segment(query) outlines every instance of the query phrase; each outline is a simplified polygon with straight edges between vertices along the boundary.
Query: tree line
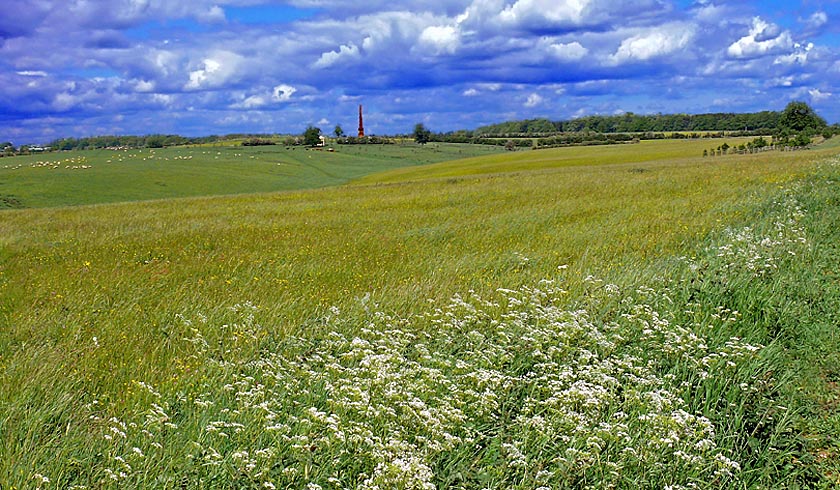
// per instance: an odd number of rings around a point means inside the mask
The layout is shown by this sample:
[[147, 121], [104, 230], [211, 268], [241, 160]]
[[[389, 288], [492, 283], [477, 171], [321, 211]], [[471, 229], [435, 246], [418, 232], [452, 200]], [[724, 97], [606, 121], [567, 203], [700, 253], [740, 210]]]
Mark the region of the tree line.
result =
[[815, 135], [820, 135], [827, 139], [840, 132], [840, 128], [837, 124], [830, 126], [806, 103], [794, 100], [782, 112], [766, 111], [754, 113], [714, 113], [694, 115], [681, 114], [667, 115], [638, 115], [629, 113], [613, 116], [589, 116], [571, 120], [553, 122], [545, 118], [508, 122], [481, 127], [473, 131], [462, 130], [445, 133], [432, 133], [424, 139], [430, 141], [505, 145], [509, 150], [521, 147], [544, 147], [625, 143], [642, 140], [659, 139], [739, 137], [755, 137], [772, 136], [774, 145], [801, 147], [809, 145]]
[[763, 111], [756, 113], [715, 113], [692, 115], [684, 114], [662, 115], [638, 115], [633, 113], [611, 116], [590, 116], [564, 121], [551, 121], [547, 119], [536, 119], [501, 123], [477, 128], [473, 133], [478, 136], [494, 137], [539, 136], [564, 132], [579, 132], [590, 131], [600, 133], [692, 132], [741, 131], [747, 132], [767, 130], [772, 131], [780, 126], [782, 112]]
[[808, 104], [800, 101], [793, 101], [782, 111], [766, 111], [748, 113], [669, 114], [640, 115], [632, 113], [609, 116], [589, 116], [563, 121], [551, 121], [546, 118], [507, 122], [480, 127], [472, 132], [477, 137], [498, 137], [541, 136], [566, 132], [570, 133], [589, 131], [600, 133], [671, 133], [734, 132], [771, 134], [785, 127], [797, 132], [808, 128], [817, 131], [827, 127], [825, 120], [818, 116]]

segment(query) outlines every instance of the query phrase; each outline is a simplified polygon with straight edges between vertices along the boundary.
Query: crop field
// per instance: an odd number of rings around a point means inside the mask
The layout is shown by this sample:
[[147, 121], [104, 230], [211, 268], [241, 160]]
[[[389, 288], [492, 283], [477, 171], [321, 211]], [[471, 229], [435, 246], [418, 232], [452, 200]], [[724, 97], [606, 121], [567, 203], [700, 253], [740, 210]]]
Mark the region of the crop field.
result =
[[[61, 182], [75, 193], [61, 196], [50, 179], [70, 169], [0, 168], [0, 179], [28, 208], [0, 213], [0, 488], [500, 489], [576, 488], [833, 488], [840, 484], [840, 334], [840, 194], [840, 161], [834, 141], [810, 151], [699, 157], [714, 141], [681, 141], [476, 155], [467, 147], [350, 147], [334, 154], [280, 149], [209, 148], [157, 150], [154, 161], [100, 162]], [[107, 195], [110, 172], [135, 165], [145, 171], [125, 174], [126, 183], [159, 170], [170, 178], [169, 194], [155, 194], [155, 186]], [[270, 179], [283, 157], [300, 172], [295, 192], [281, 178], [260, 188], [253, 182]], [[203, 151], [220, 152], [218, 163], [193, 164]], [[218, 172], [213, 179], [191, 173], [198, 168]], [[102, 180], [75, 181], [87, 170]]]
[[296, 147], [270, 146], [248, 147], [219, 144], [161, 149], [129, 150], [98, 150], [48, 153], [0, 159], [0, 208], [28, 208], [91, 204], [197, 196], [237, 194], [315, 188], [340, 184], [357, 177], [380, 171], [408, 165], [417, 165], [503, 151], [493, 147], [455, 144], [422, 146], [411, 144], [389, 145], [337, 145], [334, 152]]

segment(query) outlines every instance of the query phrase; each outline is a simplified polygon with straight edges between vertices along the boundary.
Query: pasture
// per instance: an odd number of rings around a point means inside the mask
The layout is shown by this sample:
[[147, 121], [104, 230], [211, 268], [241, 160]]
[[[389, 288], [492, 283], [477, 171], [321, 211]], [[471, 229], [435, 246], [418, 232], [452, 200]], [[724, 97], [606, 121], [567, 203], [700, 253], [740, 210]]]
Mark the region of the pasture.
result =
[[503, 151], [496, 148], [472, 145], [336, 145], [333, 152], [295, 147], [271, 146], [245, 147], [228, 144], [158, 149], [115, 150], [96, 150], [46, 153], [0, 159], [0, 208], [35, 208], [199, 196], [237, 194], [315, 188], [336, 185], [367, 174], [408, 165], [417, 165]]
[[[840, 216], [834, 182], [840, 177], [835, 147], [812, 151], [703, 158], [690, 141], [507, 153], [370, 175], [343, 187], [164, 200], [149, 187], [135, 197], [154, 201], [3, 211], [0, 218], [0, 479], [11, 488], [587, 488], [751, 488], [837, 484], [840, 422], [833, 410], [840, 343], [836, 334], [840, 297], [835, 266]], [[318, 172], [306, 170], [303, 149], [280, 155], [295, 161], [305, 188], [328, 185], [321, 170], [329, 167], [342, 183], [372, 170], [411, 165], [399, 149], [358, 147], [346, 154], [319, 154]], [[235, 147], [217, 167], [246, 188], [247, 174], [231, 177], [240, 168], [275, 168], [277, 161]], [[33, 173], [30, 196], [52, 194], [46, 168], [17, 169]], [[106, 181], [64, 204], [126, 200], [124, 193], [100, 199]], [[333, 157], [364, 164], [343, 171], [323, 163]], [[415, 150], [430, 163], [438, 157], [427, 148]], [[62, 202], [33, 196], [30, 206]], [[171, 181], [199, 192], [186, 177]], [[439, 150], [448, 159], [467, 149]], [[169, 159], [196, 149], [171, 149]]]

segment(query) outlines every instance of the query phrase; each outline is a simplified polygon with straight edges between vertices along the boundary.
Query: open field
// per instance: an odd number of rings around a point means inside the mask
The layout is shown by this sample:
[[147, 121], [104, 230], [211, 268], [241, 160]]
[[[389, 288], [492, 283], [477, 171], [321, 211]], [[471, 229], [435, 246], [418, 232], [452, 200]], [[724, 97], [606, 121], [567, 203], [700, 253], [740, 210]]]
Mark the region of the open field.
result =
[[[528, 150], [511, 153], [492, 146], [458, 144], [338, 145], [335, 153], [278, 146], [242, 147], [229, 142], [198, 146], [143, 150], [97, 150], [51, 153], [0, 159], [0, 208], [34, 208], [218, 195], [226, 195], [317, 188], [336, 185], [361, 178], [361, 182], [387, 181], [499, 172], [581, 165], [638, 162], [701, 156], [702, 151], [726, 142], [730, 144], [746, 141], [728, 138], [697, 141], [650, 141], [631, 146], [620, 145], [542, 150], [535, 154]], [[417, 174], [412, 171], [378, 175], [383, 171], [423, 165]], [[463, 160], [459, 163], [436, 167], [429, 163]], [[481, 159], [490, 154], [498, 155], [496, 159]]]
[[449, 162], [415, 168], [397, 169], [360, 178], [358, 183], [382, 183], [468, 175], [474, 175], [516, 171], [525, 171], [543, 168], [551, 168], [628, 163], [637, 163], [700, 157], [707, 150], [717, 147], [725, 142], [732, 146], [745, 143], [753, 138], [722, 138], [720, 139], [686, 140], [661, 140], [643, 141], [637, 144], [626, 144], [595, 146], [569, 147], [501, 153], [492, 158], [465, 159], [457, 162]]
[[198, 196], [235, 194], [315, 188], [341, 184], [356, 177], [403, 166], [423, 164], [503, 151], [492, 147], [456, 144], [419, 146], [414, 144], [392, 145], [337, 145], [335, 153], [278, 146], [245, 147], [219, 144], [215, 146], [183, 147], [147, 150], [97, 150], [49, 153], [0, 159], [0, 208], [34, 208]]
[[840, 300], [836, 265], [840, 236], [835, 149], [701, 159], [698, 149], [671, 142], [591, 148], [589, 165], [565, 149], [512, 153], [370, 177], [364, 185], [301, 191], [2, 212], [0, 219], [0, 480], [15, 488], [352, 488], [632, 488], [746, 488], [838, 485], [840, 421], [835, 413], [840, 345], [836, 330]]

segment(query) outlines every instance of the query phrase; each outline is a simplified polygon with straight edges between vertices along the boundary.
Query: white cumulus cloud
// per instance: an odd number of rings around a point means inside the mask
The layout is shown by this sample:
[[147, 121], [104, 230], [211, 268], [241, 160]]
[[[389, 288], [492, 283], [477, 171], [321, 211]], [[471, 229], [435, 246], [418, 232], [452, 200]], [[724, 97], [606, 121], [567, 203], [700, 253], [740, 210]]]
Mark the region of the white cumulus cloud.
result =
[[557, 24], [579, 25], [583, 23], [585, 11], [591, 2], [587, 0], [518, 0], [506, 8], [498, 15], [503, 24], [516, 25], [536, 21]]
[[818, 29], [822, 27], [828, 23], [829, 19], [827, 14], [823, 11], [817, 11], [808, 18], [805, 23], [808, 27], [812, 29]]
[[808, 62], [809, 54], [814, 48], [814, 43], [809, 43], [804, 46], [797, 43], [794, 46], [793, 52], [783, 55], [778, 56], [774, 61], [774, 65], [789, 65], [798, 64], [803, 65]]
[[225, 11], [218, 5], [214, 5], [196, 15], [200, 21], [212, 23], [218, 23], [226, 21]]
[[350, 43], [347, 45], [341, 45], [338, 51], [331, 51], [322, 53], [319, 59], [312, 65], [316, 68], [327, 68], [343, 60], [352, 59], [356, 59], [360, 57], [360, 52], [358, 47], [354, 43]]
[[232, 106], [234, 108], [254, 109], [265, 106], [268, 103], [267, 98], [261, 95], [254, 95], [248, 97], [241, 102]]
[[818, 89], [810, 89], [808, 92], [811, 98], [812, 102], [816, 103], [831, 99], [833, 96], [833, 94], [829, 92], [824, 92]]
[[548, 45], [547, 50], [553, 57], [566, 61], [575, 61], [584, 58], [589, 52], [587, 48], [586, 48], [577, 41], [569, 43], [554, 43]]
[[209, 88], [216, 88], [237, 77], [239, 68], [240, 68], [244, 59], [242, 56], [230, 51], [218, 51], [210, 57], [204, 59], [201, 63], [201, 68], [190, 72], [189, 76], [189, 80], [184, 87], [185, 90], [197, 90]]
[[421, 47], [429, 49], [436, 55], [447, 54], [454, 54], [458, 48], [460, 43], [460, 32], [455, 26], [447, 25], [429, 26], [424, 29], [419, 36], [419, 40]]
[[537, 106], [541, 104], [544, 99], [539, 94], [533, 93], [528, 96], [528, 97], [525, 103], [525, 107], [532, 108]]
[[146, 93], [154, 91], [156, 85], [154, 81], [142, 80], [136, 80], [134, 83], [134, 90], [137, 92]]
[[694, 27], [687, 24], [677, 23], [649, 29], [644, 32], [623, 40], [616, 52], [611, 57], [611, 61], [616, 64], [632, 61], [645, 61], [672, 53], [682, 49], [689, 45], [695, 34]]
[[55, 109], [59, 111], [64, 111], [69, 109], [76, 105], [78, 99], [69, 93], [64, 92], [56, 94], [52, 104]]
[[292, 96], [297, 90], [296, 88], [290, 85], [285, 84], [281, 84], [274, 87], [272, 97], [274, 101], [279, 102], [286, 102], [290, 100]]
[[780, 51], [790, 49], [794, 44], [789, 31], [780, 32], [778, 26], [767, 22], [758, 17], [754, 17], [748, 35], [744, 36], [729, 46], [726, 53], [731, 57], [743, 59], [746, 58], [754, 58], [776, 53]]
[[259, 93], [245, 97], [244, 94], [240, 95], [241, 101], [231, 105], [230, 107], [236, 109], [256, 109], [264, 107], [274, 103], [285, 103], [290, 101], [292, 97], [297, 91], [296, 87], [286, 84], [281, 84], [276, 86], [269, 92], [266, 90], [261, 93]]

